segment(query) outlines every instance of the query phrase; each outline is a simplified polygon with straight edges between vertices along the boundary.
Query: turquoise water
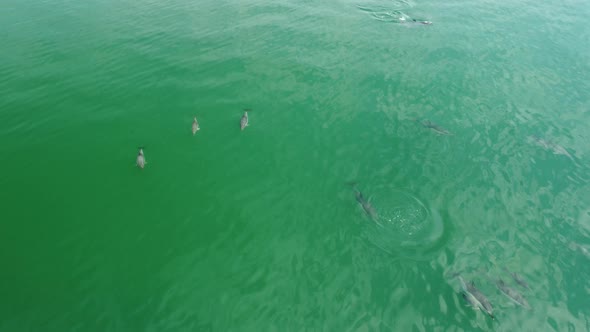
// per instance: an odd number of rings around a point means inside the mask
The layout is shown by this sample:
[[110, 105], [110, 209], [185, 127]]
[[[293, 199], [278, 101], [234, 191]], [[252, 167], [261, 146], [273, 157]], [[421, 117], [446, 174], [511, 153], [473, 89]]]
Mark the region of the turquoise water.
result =
[[[8, 0], [0, 4], [0, 159], [0, 262], [0, 331], [590, 331], [590, 165], [589, 161], [590, 87], [590, 8], [586, 2], [480, 1], [206, 1], [24, 1]], [[494, 306], [494, 320], [466, 305], [457, 275], [475, 284]], [[494, 285], [500, 277], [527, 299], [531, 310], [516, 305]], [[371, 218], [354, 197], [359, 190], [376, 214]], [[527, 290], [517, 285], [504, 269], [520, 274], [531, 287]], [[252, 108], [247, 129], [238, 130], [243, 108]], [[148, 163], [143, 171], [134, 165], [140, 145]], [[197, 116], [202, 130], [192, 137], [192, 117]], [[427, 26], [411, 19], [434, 22]]]

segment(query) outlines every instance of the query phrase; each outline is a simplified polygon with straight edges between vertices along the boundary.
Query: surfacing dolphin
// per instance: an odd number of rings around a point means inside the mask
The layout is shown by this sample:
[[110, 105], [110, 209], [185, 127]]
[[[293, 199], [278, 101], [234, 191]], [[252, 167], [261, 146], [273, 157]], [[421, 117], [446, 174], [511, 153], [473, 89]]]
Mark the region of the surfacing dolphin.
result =
[[405, 26], [413, 26], [426, 25], [430, 25], [434, 24], [430, 21], [426, 20], [420, 20], [412, 18], [402, 13], [397, 20], [393, 22], [399, 23]]
[[404, 23], [412, 23], [426, 25], [432, 25], [432, 22], [430, 21], [424, 20], [424, 21], [413, 19], [410, 20], [412, 21], [401, 22]]
[[375, 210], [371, 204], [368, 200], [364, 198], [363, 194], [357, 189], [355, 187], [355, 197], [358, 203], [360, 203], [362, 207], [365, 212], [371, 219], [376, 220], [377, 216], [377, 214]]
[[243, 116], [241, 118], [240, 122], [240, 126], [241, 130], [244, 130], [248, 125], [248, 111], [252, 111], [249, 109], [245, 109], [244, 112]]
[[199, 132], [200, 128], [196, 117], [195, 115], [194, 120], [192, 126], [192, 132], [194, 136], [198, 130]]
[[146, 162], [142, 147], [140, 148], [137, 156], [136, 163], [139, 168], [143, 169], [145, 166]]
[[484, 311], [493, 319], [494, 317], [493, 312], [493, 308], [490, 302], [487, 298], [480, 290], [476, 288], [474, 282], [472, 281], [467, 285], [468, 289], [473, 296], [482, 304], [485, 310]]
[[357, 188], [357, 186], [356, 182], [348, 182], [347, 184], [353, 187], [353, 189], [355, 196], [356, 201], [360, 204], [365, 212], [373, 221], [377, 222], [377, 219], [378, 215], [369, 200], [365, 198], [361, 191]]
[[424, 127], [429, 129], [437, 133], [437, 134], [449, 136], [453, 134], [444, 128], [435, 123], [432, 122], [428, 120], [421, 121], [417, 119], [415, 120], [419, 123]]
[[466, 284], [461, 276], [458, 276], [459, 280], [461, 284], [463, 298], [476, 310], [485, 310], [485, 309], [482, 303], [472, 294], [469, 291]]
[[508, 286], [502, 279], [498, 279], [496, 283], [497, 286], [500, 291], [517, 304], [527, 309], [531, 308], [527, 300], [516, 290]]
[[493, 310], [492, 306], [487, 297], [476, 288], [473, 282], [467, 284], [461, 276], [458, 276], [461, 286], [463, 290], [463, 296], [475, 309], [484, 311], [488, 315], [494, 320]]

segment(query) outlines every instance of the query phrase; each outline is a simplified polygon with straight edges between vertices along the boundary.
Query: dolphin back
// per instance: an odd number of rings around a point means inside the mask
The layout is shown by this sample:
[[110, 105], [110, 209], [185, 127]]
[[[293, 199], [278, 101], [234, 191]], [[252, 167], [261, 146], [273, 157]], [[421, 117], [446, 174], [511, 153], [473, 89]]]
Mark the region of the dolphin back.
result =
[[361, 191], [355, 190], [355, 197], [358, 203], [363, 204], [366, 202], [364, 198], [362, 193], [360, 192]]
[[248, 117], [247, 113], [243, 113], [245, 114], [241, 117], [240, 124], [240, 126], [241, 130], [245, 129], [245, 128], [248, 124]]
[[493, 312], [493, 308], [490, 302], [484, 294], [476, 288], [475, 287], [473, 283], [471, 283], [470, 290], [471, 294], [482, 304], [483, 308], [488, 315], [492, 318], [494, 318]]

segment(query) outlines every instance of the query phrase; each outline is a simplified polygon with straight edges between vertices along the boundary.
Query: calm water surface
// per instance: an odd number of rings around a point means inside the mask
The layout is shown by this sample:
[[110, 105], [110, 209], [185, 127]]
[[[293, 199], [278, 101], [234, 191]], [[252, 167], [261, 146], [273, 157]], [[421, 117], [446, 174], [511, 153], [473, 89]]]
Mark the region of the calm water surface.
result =
[[[5, 0], [0, 6], [0, 262], [0, 331], [590, 331], [590, 52], [589, 4], [582, 1], [487, 1], [379, 0], [285, 1], [137, 0], [133, 1]], [[456, 274], [475, 284], [494, 306], [495, 321], [466, 305]], [[517, 306], [494, 285], [499, 277], [524, 296], [532, 310]], [[134, 166], [139, 146], [143, 146], [148, 164], [143, 171]], [[251, 108], [249, 127], [241, 133], [239, 123], [243, 108]], [[505, 269], [520, 274], [531, 285], [528, 290], [518, 286]], [[372, 218], [354, 197], [357, 190], [376, 212]], [[191, 122], [196, 115], [202, 129], [192, 137]], [[433, 21], [432, 25], [415, 24], [412, 20]]]

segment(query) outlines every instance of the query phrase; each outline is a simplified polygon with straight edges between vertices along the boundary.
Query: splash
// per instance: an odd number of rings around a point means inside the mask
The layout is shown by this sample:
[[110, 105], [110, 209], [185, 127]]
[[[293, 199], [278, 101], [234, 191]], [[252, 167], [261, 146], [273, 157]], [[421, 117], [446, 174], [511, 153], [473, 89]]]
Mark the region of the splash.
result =
[[425, 204], [412, 194], [384, 186], [371, 189], [371, 201], [377, 213], [377, 222], [373, 224], [366, 224], [364, 235], [368, 240], [382, 249], [394, 255], [400, 255], [405, 257], [420, 258], [426, 256], [428, 251], [440, 242], [444, 231], [444, 224], [438, 212]]

